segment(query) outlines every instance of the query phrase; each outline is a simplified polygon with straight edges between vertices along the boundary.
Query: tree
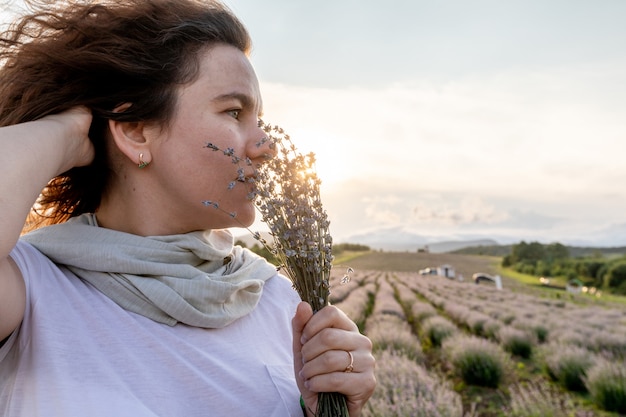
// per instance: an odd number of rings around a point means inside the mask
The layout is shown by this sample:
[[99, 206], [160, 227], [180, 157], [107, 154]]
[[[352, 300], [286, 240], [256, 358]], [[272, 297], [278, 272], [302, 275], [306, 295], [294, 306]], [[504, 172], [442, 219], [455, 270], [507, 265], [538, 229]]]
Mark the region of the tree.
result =
[[620, 260], [610, 265], [604, 278], [604, 282], [605, 288], [609, 289], [617, 289], [621, 292], [626, 290], [626, 260]]
[[563, 260], [569, 258], [569, 252], [568, 248], [560, 243], [556, 242], [548, 245], [545, 248], [546, 262], [550, 263], [557, 260]]
[[518, 263], [529, 264], [535, 266], [538, 261], [545, 259], [546, 255], [546, 252], [543, 245], [541, 243], [537, 242], [526, 243], [525, 241], [521, 241], [519, 244], [513, 245], [512, 250], [512, 257], [511, 262], [514, 264]]

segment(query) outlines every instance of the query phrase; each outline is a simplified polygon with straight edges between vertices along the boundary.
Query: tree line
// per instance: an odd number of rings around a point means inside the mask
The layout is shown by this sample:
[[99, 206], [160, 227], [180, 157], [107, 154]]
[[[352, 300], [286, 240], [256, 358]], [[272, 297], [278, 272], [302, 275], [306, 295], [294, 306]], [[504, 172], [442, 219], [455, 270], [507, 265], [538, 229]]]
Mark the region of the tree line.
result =
[[522, 273], [539, 277], [564, 277], [568, 280], [578, 279], [588, 286], [609, 290], [614, 293], [626, 295], [626, 255], [607, 257], [598, 252], [589, 256], [571, 257], [568, 247], [559, 243], [543, 244], [536, 242], [522, 242], [512, 245], [511, 252], [502, 258], [502, 266], [511, 268]]

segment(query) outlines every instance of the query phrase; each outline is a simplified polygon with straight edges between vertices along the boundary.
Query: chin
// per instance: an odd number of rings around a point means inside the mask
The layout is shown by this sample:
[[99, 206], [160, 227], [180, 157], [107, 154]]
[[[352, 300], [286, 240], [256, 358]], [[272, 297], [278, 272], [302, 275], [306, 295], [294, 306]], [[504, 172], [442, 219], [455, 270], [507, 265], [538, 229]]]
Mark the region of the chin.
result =
[[236, 213], [235, 217], [227, 215], [228, 221], [227, 219], [228, 225], [224, 227], [239, 227], [246, 228], [252, 225], [255, 220], [255, 216], [256, 212], [254, 206], [246, 206], [248, 207], [243, 207], [238, 211]]
[[[212, 229], [221, 229], [235, 227], [247, 228], [255, 222], [256, 208], [254, 204], [248, 201], [249, 202], [235, 205], [219, 204], [219, 210], [212, 212], [214, 213], [208, 212], [208, 217], [205, 217], [205, 227]], [[211, 206], [206, 208], [206, 210], [216, 210]]]
[[234, 221], [231, 227], [238, 227], [247, 228], [251, 226], [254, 222], [255, 218], [254, 214], [251, 216], [244, 216], [242, 215], [237, 217]]

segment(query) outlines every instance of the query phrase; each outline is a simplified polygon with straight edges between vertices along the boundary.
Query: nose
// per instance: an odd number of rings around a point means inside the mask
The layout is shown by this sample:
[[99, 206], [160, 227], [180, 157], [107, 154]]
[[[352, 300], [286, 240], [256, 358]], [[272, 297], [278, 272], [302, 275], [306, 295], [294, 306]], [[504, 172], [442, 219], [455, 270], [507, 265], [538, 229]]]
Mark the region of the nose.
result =
[[266, 125], [260, 123], [258, 127], [251, 134], [251, 139], [248, 143], [248, 147], [247, 152], [248, 156], [256, 165], [275, 157], [277, 153], [275, 143], [275, 137], [273, 137], [271, 130], [266, 128]]

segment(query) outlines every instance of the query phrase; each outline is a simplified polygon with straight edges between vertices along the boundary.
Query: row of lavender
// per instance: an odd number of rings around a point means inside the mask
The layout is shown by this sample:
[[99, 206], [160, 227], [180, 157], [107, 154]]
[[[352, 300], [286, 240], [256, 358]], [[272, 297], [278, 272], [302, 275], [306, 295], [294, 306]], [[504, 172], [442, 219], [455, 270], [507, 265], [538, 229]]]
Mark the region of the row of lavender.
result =
[[463, 408], [460, 395], [454, 392], [447, 381], [433, 373], [429, 372], [424, 365], [424, 356], [420, 340], [413, 332], [402, 307], [396, 299], [389, 277], [382, 272], [371, 272], [353, 277], [348, 285], [335, 288], [331, 295], [335, 304], [355, 320], [364, 333], [372, 340], [377, 361], [377, 372], [378, 386], [365, 411], [365, 416], [377, 417], [396, 416], [463, 416]]
[[[578, 307], [563, 301], [552, 301], [489, 287], [451, 281], [441, 277], [424, 277], [417, 274], [363, 271], [356, 273], [349, 285], [333, 286], [332, 301], [347, 313], [372, 340], [377, 358], [379, 385], [366, 411], [367, 416], [481, 416], [480, 405], [465, 401], [465, 408], [460, 394], [452, 388], [452, 381], [461, 380], [466, 384], [489, 387], [502, 393], [507, 399], [501, 415], [529, 416], [534, 415], [594, 415], [579, 404], [578, 396], [559, 389], [558, 384], [570, 391], [588, 391], [599, 408], [620, 412], [626, 407], [626, 311], [594, 307]], [[546, 374], [520, 377], [521, 360], [531, 361], [546, 369]]]

